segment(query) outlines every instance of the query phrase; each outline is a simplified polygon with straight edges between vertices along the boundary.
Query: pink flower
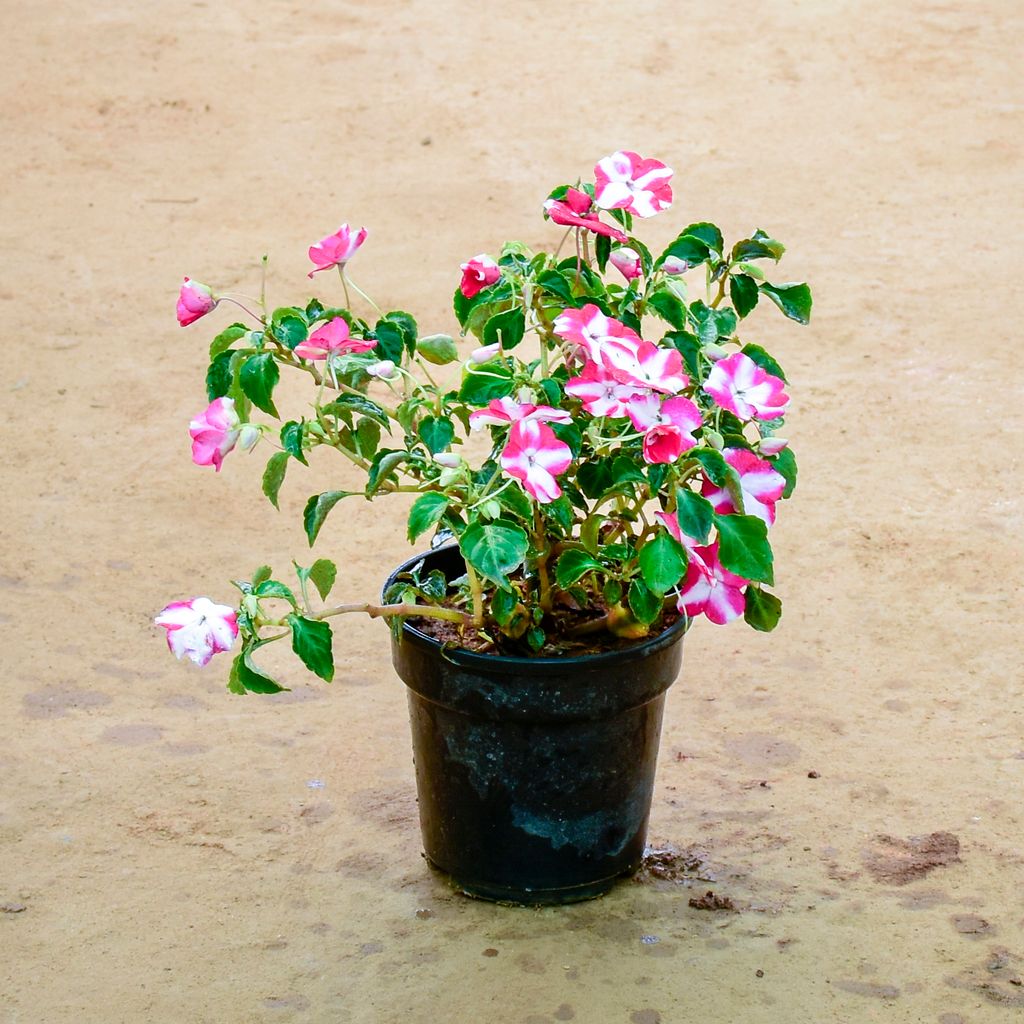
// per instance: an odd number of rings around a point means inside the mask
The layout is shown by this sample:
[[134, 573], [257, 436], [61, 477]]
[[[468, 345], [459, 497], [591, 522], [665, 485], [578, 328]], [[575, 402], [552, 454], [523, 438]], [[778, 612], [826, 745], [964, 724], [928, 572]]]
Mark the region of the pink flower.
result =
[[[722, 453], [727, 463], [735, 469], [739, 477], [745, 514], [758, 517], [770, 527], [775, 521], [775, 504], [782, 496], [786, 481], [770, 464], [747, 449], [737, 448], [727, 448]], [[719, 487], [705, 477], [701, 492], [711, 503], [716, 513], [729, 514], [738, 512], [727, 489]]]
[[564, 442], [560, 441], [548, 425], [533, 419], [525, 419], [514, 422], [509, 432], [506, 445], [500, 457], [500, 464], [507, 474], [521, 481], [525, 490], [541, 504], [546, 504], [559, 498], [562, 492], [555, 478], [567, 470], [572, 462], [571, 450]]
[[621, 247], [611, 252], [609, 260], [628, 282], [640, 277], [642, 270], [642, 262], [639, 253], [630, 247]]
[[295, 354], [305, 359], [318, 360], [342, 354], [366, 352], [374, 348], [377, 343], [371, 339], [359, 339], [350, 337], [349, 323], [342, 317], [335, 317], [312, 333], [294, 349]]
[[682, 585], [677, 604], [678, 610], [691, 618], [703, 612], [715, 624], [726, 624], [742, 615], [745, 608], [745, 596], [742, 589], [748, 581], [731, 573], [721, 565], [718, 559], [718, 541], [709, 546], [693, 548], [686, 575]]
[[544, 202], [545, 213], [554, 223], [565, 226], [581, 227], [600, 235], [604, 235], [622, 242], [627, 242], [627, 236], [619, 229], [601, 222], [597, 213], [592, 210], [592, 200], [586, 193], [574, 188], [569, 188], [563, 200], [549, 199]]
[[682, 370], [682, 358], [677, 349], [657, 346], [649, 341], [640, 341], [638, 345], [630, 339], [611, 340], [602, 349], [602, 361], [606, 370], [621, 383], [636, 385], [641, 388], [672, 394], [678, 393], [688, 386], [690, 380]]
[[587, 413], [596, 417], [604, 417], [613, 419], [627, 417], [629, 401], [635, 397], [638, 389], [634, 386], [622, 384], [604, 370], [600, 364], [588, 360], [580, 374], [576, 377], [569, 379], [565, 386], [566, 393], [581, 400]]
[[783, 393], [784, 383], [781, 379], [768, 373], [748, 356], [742, 353], [735, 353], [716, 362], [709, 374], [703, 389], [724, 409], [745, 421], [755, 418], [767, 420], [783, 416], [790, 399]]
[[187, 326], [204, 316], [216, 307], [219, 301], [208, 286], [192, 280], [186, 276], [181, 287], [176, 308], [176, 314], [180, 326]]
[[588, 304], [580, 309], [572, 308], [565, 309], [553, 322], [552, 330], [575, 350], [580, 350], [592, 361], [601, 363], [604, 345], [616, 339], [630, 346], [640, 346], [641, 340], [638, 335], [619, 321], [607, 316], [594, 304]]
[[563, 423], [573, 422], [570, 412], [544, 405], [538, 406], [531, 403], [520, 403], [508, 396], [488, 402], [486, 406], [471, 413], [469, 419], [471, 429], [476, 430], [483, 426], [503, 426], [522, 421], [547, 421]]
[[195, 464], [200, 466], [211, 465], [219, 472], [224, 458], [236, 445], [240, 431], [240, 420], [234, 408], [234, 401], [226, 396], [213, 401], [206, 410], [190, 422], [189, 432], [192, 439], [192, 457]]
[[352, 257], [365, 241], [368, 233], [364, 227], [354, 233], [347, 223], [342, 225], [336, 233], [323, 239], [309, 248], [308, 254], [315, 268], [307, 276], [311, 278], [317, 272], [330, 269], [336, 266], [344, 266]]
[[206, 597], [198, 597], [188, 602], [175, 602], [167, 605], [155, 619], [155, 624], [165, 629], [169, 649], [180, 660], [185, 656], [199, 666], [205, 666], [214, 654], [229, 651], [238, 633], [236, 613], [232, 607], [215, 604]]
[[649, 217], [669, 208], [672, 203], [672, 191], [669, 181], [672, 176], [672, 170], [659, 161], [651, 159], [645, 160], [632, 151], [619, 151], [599, 161], [595, 168], [596, 205], [605, 209], [624, 209], [642, 218]]
[[481, 254], [460, 265], [463, 275], [459, 287], [465, 298], [470, 299], [477, 295], [480, 291], [494, 284], [501, 276], [500, 267], [486, 254]]
[[696, 405], [687, 398], [675, 397], [662, 400], [657, 394], [636, 395], [628, 408], [628, 415], [636, 428], [644, 432], [643, 453], [645, 461], [651, 464], [675, 462], [682, 454], [695, 446], [697, 442], [692, 432], [700, 428], [703, 423], [702, 415]]
[[664, 273], [671, 276], [676, 276], [686, 273], [689, 269], [689, 264], [687, 261], [675, 256], [668, 256], [662, 263], [661, 268]]

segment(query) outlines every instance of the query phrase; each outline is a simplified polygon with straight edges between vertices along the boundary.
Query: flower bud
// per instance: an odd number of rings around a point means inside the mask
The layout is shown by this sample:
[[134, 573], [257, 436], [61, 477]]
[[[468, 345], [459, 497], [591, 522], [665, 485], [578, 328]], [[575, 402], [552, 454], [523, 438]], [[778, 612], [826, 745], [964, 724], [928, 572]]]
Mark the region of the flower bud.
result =
[[711, 447], [719, 451], [724, 448], [724, 439], [720, 433], [708, 427], [705, 427], [703, 433], [704, 438]]
[[461, 467], [463, 460], [461, 456], [453, 452], [443, 452], [434, 455], [433, 459], [435, 463], [445, 468], [454, 469]]
[[786, 448], [789, 444], [788, 439], [777, 437], [767, 437], [761, 439], [758, 446], [761, 454], [767, 455], [773, 455], [777, 454]]
[[469, 356], [471, 362], [478, 365], [488, 362], [500, 353], [501, 349], [500, 342], [476, 348]]
[[438, 365], [444, 365], [455, 361], [458, 357], [457, 347], [452, 337], [444, 334], [435, 334], [418, 339], [416, 343], [416, 352], [429, 362]]
[[687, 261], [674, 256], [669, 256], [663, 262], [661, 268], [663, 272], [669, 275], [680, 275], [688, 271], [689, 265]]
[[702, 347], [703, 353], [709, 358], [715, 361], [725, 358], [728, 354], [727, 350], [721, 346], [715, 343], [708, 343]]
[[385, 359], [366, 368], [366, 373], [372, 377], [380, 379], [391, 379], [396, 375], [397, 369], [396, 365], [393, 361]]
[[260, 439], [261, 433], [259, 426], [255, 424], [247, 423], [240, 428], [238, 439], [238, 444], [243, 450], [248, 451], [252, 449]]
[[219, 301], [209, 287], [186, 276], [181, 287], [177, 303], [176, 314], [180, 326], [187, 326], [209, 313], [216, 306]]

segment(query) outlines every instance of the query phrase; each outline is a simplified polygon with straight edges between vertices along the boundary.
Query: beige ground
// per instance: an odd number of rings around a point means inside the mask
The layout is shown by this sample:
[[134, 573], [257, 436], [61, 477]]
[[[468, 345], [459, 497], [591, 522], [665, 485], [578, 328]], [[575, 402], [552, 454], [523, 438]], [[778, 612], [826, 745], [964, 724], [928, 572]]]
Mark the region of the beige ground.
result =
[[[0, 756], [0, 1018], [12, 1024], [194, 1022], [718, 1024], [773, 1022], [1010, 1022], [1024, 1009], [1021, 606], [1021, 166], [1020, 5], [1013, 3], [522, 3], [124, 3], [56, 1], [1, 6], [4, 172], [0, 219], [5, 461], [0, 597], [4, 738]], [[759, 224], [790, 244], [787, 278], [811, 280], [817, 300], [813, 328], [797, 331], [767, 312], [756, 323], [793, 378], [802, 486], [775, 531], [787, 617], [774, 636], [701, 625], [689, 638], [684, 676], [670, 694], [652, 836], [701, 849], [738, 915], [691, 910], [686, 886], [627, 884], [600, 902], [552, 911], [505, 910], [451, 896], [420, 861], [403, 691], [388, 663], [383, 626], [356, 622], [338, 650], [339, 679], [272, 700], [228, 696], [223, 659], [201, 674], [172, 662], [149, 619], [166, 600], [202, 592], [230, 600], [227, 577], [305, 552], [298, 515], [306, 495], [347, 474], [326, 460], [289, 480], [280, 517], [257, 493], [262, 461], [233, 457], [219, 478], [190, 465], [184, 424], [202, 405], [203, 326], [180, 332], [171, 315], [180, 274], [251, 291], [263, 248], [273, 253], [271, 284], [280, 302], [305, 298], [305, 246], [345, 218], [372, 228], [356, 277], [375, 294], [444, 330], [458, 262], [509, 237], [550, 241], [536, 210], [545, 191], [621, 145], [663, 158], [677, 168], [677, 211], [651, 226], [657, 241], [686, 220], [715, 217], [733, 237]], [[364, 595], [406, 551], [397, 504], [331, 520], [320, 547], [345, 565], [345, 594]], [[885, 879], [881, 834], [904, 839], [941, 831], [958, 837], [961, 858], [901, 887]]]

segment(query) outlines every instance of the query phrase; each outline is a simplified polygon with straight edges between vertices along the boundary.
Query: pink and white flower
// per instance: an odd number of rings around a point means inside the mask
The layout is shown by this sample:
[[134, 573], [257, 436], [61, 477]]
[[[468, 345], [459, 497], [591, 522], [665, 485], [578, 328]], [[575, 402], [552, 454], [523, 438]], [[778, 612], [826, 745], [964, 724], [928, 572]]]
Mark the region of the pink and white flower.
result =
[[603, 209], [623, 209], [642, 218], [650, 217], [669, 208], [673, 199], [670, 181], [673, 171], [660, 161], [649, 159], [645, 160], [633, 151], [619, 151], [599, 161], [595, 168], [595, 203]]
[[745, 354], [738, 352], [716, 362], [709, 374], [703, 389], [724, 409], [744, 421], [756, 418], [767, 420], [783, 416], [790, 399], [784, 392], [784, 382], [779, 378], [770, 374]]
[[312, 333], [294, 349], [295, 354], [308, 360], [319, 360], [348, 353], [359, 353], [369, 351], [377, 345], [373, 339], [351, 338], [349, 323], [342, 317], [335, 317]]
[[475, 430], [485, 426], [504, 426], [522, 421], [546, 421], [562, 423], [572, 423], [572, 418], [570, 412], [543, 405], [538, 406], [532, 403], [521, 403], [510, 397], [503, 397], [489, 402], [486, 406], [471, 413], [469, 419], [471, 429]]
[[229, 651], [238, 635], [236, 611], [232, 607], [216, 604], [204, 597], [198, 597], [188, 602], [174, 602], [166, 606], [154, 620], [157, 625], [165, 629], [169, 650], [180, 660], [185, 656], [199, 666], [205, 666], [214, 654]]
[[[775, 504], [782, 496], [786, 483], [785, 478], [774, 469], [771, 464], [747, 449], [737, 448], [726, 448], [722, 453], [725, 460], [736, 471], [739, 478], [743, 502], [743, 513], [755, 516], [771, 527], [776, 517]], [[719, 487], [705, 477], [701, 492], [712, 504], [715, 512], [722, 514], [733, 514], [738, 512], [732, 498], [727, 489]]]
[[787, 448], [789, 443], [788, 439], [780, 437], [765, 437], [760, 440], [758, 447], [761, 454], [768, 455], [775, 455]]
[[745, 595], [742, 589], [750, 582], [730, 572], [721, 565], [718, 558], [718, 541], [708, 546], [693, 548], [686, 575], [682, 584], [677, 604], [678, 610], [691, 618], [703, 612], [709, 620], [717, 624], [725, 624], [741, 616], [745, 608]]
[[647, 341], [641, 341], [637, 344], [630, 339], [613, 339], [603, 346], [601, 354], [604, 367], [616, 379], [623, 383], [670, 394], [676, 394], [688, 386], [689, 379], [682, 369], [682, 357], [677, 349], [666, 347], [661, 347]]
[[685, 260], [675, 256], [666, 257], [661, 266], [661, 270], [666, 274], [670, 276], [677, 276], [686, 273], [689, 269], [689, 263]]
[[459, 266], [463, 273], [459, 288], [464, 297], [471, 299], [484, 289], [494, 284], [502, 276], [498, 264], [485, 254], [480, 254]]
[[579, 375], [569, 379], [565, 386], [566, 393], [582, 401], [585, 411], [593, 416], [613, 419], [624, 418], [628, 415], [629, 402], [637, 395], [637, 387], [621, 384], [599, 364], [588, 360]]
[[581, 227], [594, 233], [616, 239], [621, 242], [627, 242], [627, 236], [619, 229], [600, 221], [598, 213], [592, 209], [593, 203], [589, 195], [582, 191], [574, 188], [569, 188], [564, 199], [559, 200], [550, 198], [544, 202], [544, 209], [547, 215], [554, 223], [565, 226]]
[[628, 407], [627, 412], [636, 429], [644, 432], [643, 445], [644, 460], [650, 464], [675, 462], [683, 453], [693, 448], [698, 443], [692, 433], [702, 426], [703, 420], [699, 408], [690, 400], [683, 397], [674, 397], [663, 400], [656, 394], [636, 395]]
[[473, 350], [470, 354], [469, 359], [473, 364], [478, 365], [484, 364], [497, 356], [501, 351], [501, 347], [500, 343], [493, 343], [488, 345], [479, 347]]
[[200, 466], [211, 465], [219, 472], [225, 455], [233, 449], [238, 441], [241, 427], [241, 423], [234, 406], [234, 400], [226, 397], [221, 397], [210, 403], [206, 410], [194, 418], [190, 423], [189, 430], [192, 441], [192, 457], [195, 464]]
[[609, 257], [609, 261], [624, 277], [628, 281], [634, 280], [642, 274], [642, 263], [640, 255], [637, 251], [629, 247], [621, 247], [612, 251]]
[[678, 542], [686, 548], [689, 559], [689, 564], [697, 564], [706, 573], [710, 572], [702, 558], [697, 552], [698, 539], [683, 533], [679, 525], [677, 513], [671, 512], [656, 511], [655, 516], [666, 528], [669, 534]]
[[308, 254], [315, 268], [307, 276], [312, 278], [317, 272], [339, 266], [344, 267], [364, 242], [368, 233], [364, 227], [354, 232], [347, 223], [342, 225], [337, 232], [323, 239], [309, 248]]
[[583, 353], [587, 359], [602, 364], [603, 347], [610, 341], [618, 341], [632, 348], [638, 347], [642, 341], [637, 334], [618, 320], [607, 316], [594, 304], [588, 304], [580, 308], [567, 308], [555, 318], [552, 327], [553, 332], [569, 344], [576, 354]]
[[181, 287], [176, 307], [176, 315], [180, 326], [187, 326], [204, 316], [215, 308], [219, 301], [209, 287], [186, 276]]
[[541, 504], [546, 504], [559, 498], [562, 492], [555, 478], [566, 471], [572, 463], [571, 448], [558, 438], [547, 424], [534, 419], [521, 419], [513, 423], [509, 431], [507, 442], [499, 460], [504, 471], [521, 482], [524, 489]]

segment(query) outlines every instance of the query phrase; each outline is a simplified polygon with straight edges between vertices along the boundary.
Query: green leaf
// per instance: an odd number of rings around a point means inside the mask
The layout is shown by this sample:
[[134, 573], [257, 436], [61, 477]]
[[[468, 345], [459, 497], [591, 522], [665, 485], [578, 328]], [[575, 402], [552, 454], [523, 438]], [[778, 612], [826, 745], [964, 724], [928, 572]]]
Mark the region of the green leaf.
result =
[[439, 522], [449, 503], [448, 497], [443, 494], [435, 492], [428, 492], [419, 497], [413, 504], [409, 513], [407, 534], [410, 542], [414, 542], [424, 532]]
[[[309, 333], [307, 324], [300, 316], [290, 312], [280, 310], [275, 312], [275, 317], [271, 323], [271, 329], [275, 337], [290, 350], [294, 350], [297, 346], [307, 339]], [[276, 318], [276, 313], [284, 313], [280, 318]]]
[[251, 660], [252, 651], [261, 645], [253, 645], [253, 647], [244, 649], [234, 660], [228, 686], [231, 692], [238, 693], [247, 691], [264, 694], [270, 694], [280, 692], [287, 689], [257, 669]]
[[723, 567], [746, 580], [771, 584], [773, 580], [773, 554], [767, 538], [767, 526], [760, 518], [747, 515], [727, 515], [715, 513], [714, 518], [719, 538], [719, 559]]
[[337, 568], [334, 562], [329, 559], [322, 558], [316, 560], [308, 571], [308, 578], [314, 583], [322, 600], [326, 599], [334, 585], [337, 575]]
[[698, 238], [710, 249], [718, 254], [723, 254], [724, 244], [722, 233], [716, 225], [708, 222], [699, 222], [690, 225], [684, 229], [683, 234]]
[[252, 588], [257, 587], [272, 576], [272, 568], [268, 565], [261, 565], [255, 572], [252, 579]]
[[303, 518], [303, 523], [310, 547], [312, 547], [321, 528], [328, 514], [341, 499], [359, 493], [339, 490], [334, 490], [311, 496], [308, 500], [304, 509]]
[[730, 258], [732, 262], [749, 261], [760, 259], [771, 259], [777, 262], [786, 250], [784, 246], [758, 229], [752, 238], [740, 240], [734, 244]]
[[735, 274], [730, 277], [729, 286], [731, 299], [739, 316], [744, 319], [756, 306], [759, 296], [757, 284], [753, 277], [745, 274]]
[[378, 452], [372, 462], [368, 473], [367, 482], [364, 494], [367, 498], [371, 498], [394, 470], [399, 465], [410, 458], [408, 451], [384, 449]]
[[485, 325], [482, 338], [484, 345], [499, 343], [503, 350], [509, 350], [515, 347], [522, 341], [525, 331], [525, 316], [523, 307], [520, 306], [495, 314], [488, 319]]
[[268, 461], [262, 479], [262, 491], [275, 508], [279, 509], [279, 502], [278, 498], [280, 489], [285, 477], [289, 456], [288, 452], [275, 452]]
[[239, 379], [242, 390], [257, 408], [277, 418], [278, 413], [272, 399], [272, 393], [279, 379], [280, 373], [274, 356], [268, 352], [248, 357], [242, 365]]
[[760, 587], [748, 586], [745, 592], [744, 620], [757, 631], [770, 632], [776, 627], [781, 616], [782, 605], [780, 600], [774, 595], [761, 589]]
[[660, 287], [648, 298], [648, 307], [677, 330], [683, 330], [687, 325], [686, 307], [682, 301], [677, 295], [665, 288]]
[[598, 267], [601, 273], [605, 273], [606, 268], [611, 250], [611, 238], [604, 235], [597, 235], [595, 238], [595, 254]]
[[567, 278], [560, 272], [553, 270], [548, 270], [539, 275], [537, 282], [538, 287], [558, 297], [571, 304], [573, 300], [572, 286]]
[[292, 648], [308, 669], [328, 682], [332, 681], [334, 673], [331, 626], [326, 621], [311, 619], [294, 613], [288, 615], [285, 621], [290, 625], [292, 632]]
[[454, 436], [454, 427], [449, 420], [438, 417], [425, 417], [419, 424], [417, 432], [432, 455], [442, 452], [449, 446]]
[[401, 363], [403, 354], [405, 350], [405, 335], [400, 326], [396, 324], [383, 321], [379, 321], [374, 329], [377, 345], [374, 351], [379, 358], [390, 360], [397, 365]]
[[575, 478], [578, 486], [588, 498], [596, 499], [606, 492], [614, 483], [611, 467], [611, 460], [599, 459], [594, 458], [580, 463], [577, 469]]
[[[523, 521], [532, 524], [534, 517], [534, 506], [531, 500], [520, 487], [511, 486], [499, 492], [496, 499], [502, 507]], [[550, 509], [550, 504], [545, 508]]]
[[572, 548], [564, 551], [557, 561], [555, 572], [556, 582], [560, 588], [565, 589], [575, 583], [587, 573], [594, 570], [602, 570], [603, 566], [600, 562], [584, 550]]
[[749, 342], [740, 350], [764, 370], [786, 382], [787, 379], [781, 367], [773, 357], [764, 349], [760, 346]]
[[805, 283], [773, 284], [765, 282], [759, 286], [760, 292], [768, 296], [788, 318], [804, 325], [809, 324], [812, 308], [812, 296], [809, 288]]
[[225, 351], [214, 357], [209, 365], [206, 376], [206, 383], [207, 397], [211, 402], [219, 398], [227, 396], [232, 386], [233, 378], [231, 363], [233, 352]]
[[691, 451], [687, 456], [698, 461], [708, 478], [716, 485], [720, 487], [725, 487], [728, 479], [729, 466], [720, 452], [714, 449], [706, 448], [698, 448]]
[[522, 529], [506, 521], [499, 521], [487, 524], [474, 523], [467, 527], [459, 539], [459, 547], [466, 561], [484, 577], [503, 589], [512, 588], [507, 575], [522, 565], [528, 550], [528, 536]]
[[667, 333], [662, 340], [672, 344], [681, 354], [689, 375], [696, 380], [700, 379], [699, 355], [701, 344], [696, 335], [686, 331]]
[[768, 460], [773, 466], [786, 480], [786, 484], [782, 497], [787, 500], [794, 492], [797, 482], [798, 470], [796, 458], [791, 449], [787, 447], [773, 457]]
[[278, 580], [268, 579], [256, 586], [254, 591], [255, 595], [259, 597], [276, 598], [286, 600], [291, 603], [292, 607], [297, 607], [297, 600], [292, 590], [286, 585]]
[[249, 328], [239, 322], [231, 325], [219, 333], [210, 344], [209, 355], [211, 360], [215, 359], [219, 354], [229, 349], [234, 342], [249, 332]]
[[399, 327], [404, 336], [405, 349], [411, 354], [415, 350], [418, 333], [418, 326], [414, 316], [404, 311], [396, 310], [387, 312], [382, 319], [385, 322], [392, 323]]
[[687, 566], [687, 556], [684, 548], [666, 532], [662, 531], [640, 549], [638, 559], [643, 580], [646, 585], [654, 594], [661, 596], [678, 583], [685, 573]]
[[312, 323], [320, 318], [325, 313], [325, 308], [320, 300], [314, 297], [310, 299], [305, 308], [305, 316], [308, 322]]
[[345, 393], [339, 395], [324, 407], [323, 411], [335, 415], [351, 411], [370, 417], [380, 423], [386, 429], [390, 423], [389, 417], [383, 408], [368, 398], [358, 395]]
[[491, 604], [491, 614], [499, 626], [503, 627], [509, 624], [520, 603], [516, 592], [497, 589], [494, 594]]
[[478, 366], [471, 365], [466, 367], [458, 397], [461, 401], [474, 406], [483, 406], [493, 399], [504, 397], [512, 393], [514, 382], [512, 370], [501, 361], [492, 361]]
[[426, 361], [436, 365], [444, 365], [458, 360], [458, 351], [454, 340], [450, 335], [442, 334], [436, 334], [421, 338], [416, 343], [416, 351]]
[[361, 416], [355, 430], [355, 437], [359, 454], [365, 458], [372, 459], [377, 451], [379, 446], [381, 435], [381, 428], [377, 420]]
[[661, 614], [663, 603], [662, 598], [655, 594], [642, 581], [634, 579], [631, 583], [628, 592], [627, 598], [630, 609], [637, 621], [645, 625], [651, 625]]
[[713, 507], [709, 501], [688, 488], [682, 487], [676, 491], [677, 506], [676, 511], [678, 524], [682, 534], [697, 541], [702, 545], [708, 543], [713, 522]]
[[[303, 440], [305, 433], [304, 423], [295, 421], [287, 421], [280, 430], [280, 441], [285, 453], [277, 453], [290, 455], [307, 466], [308, 464], [303, 448]], [[285, 472], [282, 467], [281, 473], [282, 479]]]

